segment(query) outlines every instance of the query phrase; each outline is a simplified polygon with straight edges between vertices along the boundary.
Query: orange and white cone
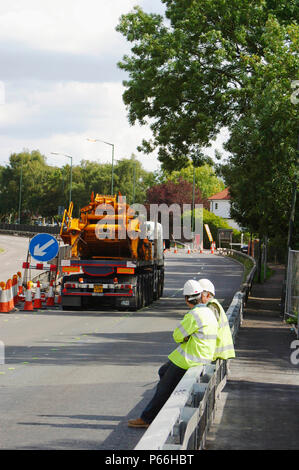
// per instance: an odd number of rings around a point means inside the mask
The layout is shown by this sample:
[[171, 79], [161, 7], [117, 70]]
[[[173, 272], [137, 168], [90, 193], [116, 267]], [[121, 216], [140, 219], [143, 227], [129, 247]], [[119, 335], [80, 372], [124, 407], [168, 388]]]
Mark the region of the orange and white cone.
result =
[[30, 280], [27, 284], [27, 286], [25, 298], [25, 303], [23, 309], [25, 311], [33, 311], [34, 309], [32, 299], [32, 293], [31, 286], [32, 288], [32, 283]]
[[1, 282], [0, 285], [0, 312], [2, 313], [6, 313], [10, 310], [8, 310], [8, 306], [7, 295], [6, 286], [5, 282]]
[[12, 285], [12, 280], [10, 279], [9, 278], [6, 284], [6, 288], [8, 295], [8, 306], [10, 310], [8, 311], [12, 311], [14, 308], [13, 290]]
[[176, 242], [174, 248], [174, 253], [177, 253], [177, 247]]
[[55, 302], [54, 290], [53, 285], [54, 281], [51, 281], [50, 284], [49, 291], [46, 302], [46, 306], [53, 306]]
[[8, 283], [2, 282], [0, 284], [0, 312], [3, 313], [7, 313], [11, 312], [14, 308], [13, 296], [12, 291], [12, 282], [10, 279], [6, 282]]
[[191, 254], [190, 246], [188, 244], [188, 249], [187, 253], [190, 254]]
[[34, 309], [38, 309], [42, 308], [41, 294], [40, 285], [40, 281], [37, 281], [37, 284], [35, 296], [33, 305]]

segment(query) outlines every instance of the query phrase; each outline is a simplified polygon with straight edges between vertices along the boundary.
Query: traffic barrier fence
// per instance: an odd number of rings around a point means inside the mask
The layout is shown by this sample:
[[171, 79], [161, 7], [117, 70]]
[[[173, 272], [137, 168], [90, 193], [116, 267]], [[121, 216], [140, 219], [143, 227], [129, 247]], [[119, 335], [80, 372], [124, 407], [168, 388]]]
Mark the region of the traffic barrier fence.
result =
[[288, 255], [288, 260], [286, 274], [285, 298], [284, 301], [284, 320], [289, 323], [292, 324], [298, 339], [299, 337], [299, 296], [299, 251], [290, 249]]
[[257, 268], [257, 266], [255, 258], [239, 251], [234, 249], [218, 248], [217, 253], [224, 256], [230, 256], [236, 261], [242, 264], [239, 260], [241, 259], [249, 261], [252, 263], [252, 266], [242, 283], [240, 291], [244, 294], [244, 304], [246, 305], [248, 298], [252, 288], [254, 278]]
[[38, 225], [20, 224], [16, 224], [0, 223], [0, 231], [4, 233], [21, 233], [19, 234], [25, 233], [23, 234], [32, 233], [42, 233], [59, 234], [60, 232], [60, 227], [58, 226], [44, 226]]

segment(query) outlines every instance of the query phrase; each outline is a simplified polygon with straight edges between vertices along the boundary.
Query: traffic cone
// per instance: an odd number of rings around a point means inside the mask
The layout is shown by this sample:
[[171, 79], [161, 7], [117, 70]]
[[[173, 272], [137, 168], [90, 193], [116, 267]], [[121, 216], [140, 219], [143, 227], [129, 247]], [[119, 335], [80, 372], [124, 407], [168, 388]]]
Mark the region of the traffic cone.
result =
[[13, 296], [12, 291], [12, 282], [10, 278], [6, 283], [1, 281], [0, 286], [0, 312], [3, 313], [7, 313], [11, 312], [14, 308]]
[[55, 302], [54, 292], [53, 285], [53, 281], [50, 282], [49, 292], [47, 297], [46, 306], [53, 306]]
[[32, 301], [32, 290], [31, 292], [32, 282], [30, 281], [28, 281], [27, 286], [25, 299], [25, 303], [23, 309], [25, 311], [33, 311], [34, 309]]
[[40, 287], [40, 281], [37, 281], [36, 293], [35, 294], [33, 306], [34, 309], [38, 309], [42, 308], [41, 294]]
[[187, 253], [190, 254], [191, 254], [190, 246], [188, 244], [188, 249]]
[[211, 247], [211, 254], [214, 254], [214, 246], [212, 242]]
[[6, 288], [8, 295], [8, 306], [11, 312], [14, 308], [13, 290], [12, 287], [12, 280], [10, 279], [9, 278], [6, 284]]
[[174, 253], [177, 253], [177, 247], [176, 242], [174, 248]]

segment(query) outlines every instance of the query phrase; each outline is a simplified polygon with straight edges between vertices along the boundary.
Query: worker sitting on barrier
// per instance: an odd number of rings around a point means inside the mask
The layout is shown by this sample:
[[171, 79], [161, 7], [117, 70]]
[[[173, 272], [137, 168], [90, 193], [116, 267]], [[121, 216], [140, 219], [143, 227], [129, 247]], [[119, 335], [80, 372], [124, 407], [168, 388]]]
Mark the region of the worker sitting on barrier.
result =
[[168, 357], [169, 360], [159, 369], [160, 380], [157, 386], [154, 396], [142, 413], [140, 418], [129, 421], [127, 426], [137, 428], [147, 428], [154, 419], [188, 369], [192, 367], [205, 365], [212, 362], [216, 345], [216, 341], [218, 325], [216, 318], [211, 309], [204, 305], [202, 294], [203, 290], [199, 283], [194, 280], [190, 280], [185, 283], [183, 293], [187, 305], [190, 309], [173, 333], [173, 338], [179, 345]]
[[235, 352], [230, 326], [226, 314], [222, 306], [219, 302], [215, 297], [215, 288], [213, 284], [210, 280], [206, 279], [201, 279], [198, 281], [204, 291], [202, 297], [204, 305], [205, 304], [213, 311], [218, 321], [218, 328], [215, 352], [214, 354], [213, 361], [218, 359], [222, 359], [226, 360], [235, 357]]

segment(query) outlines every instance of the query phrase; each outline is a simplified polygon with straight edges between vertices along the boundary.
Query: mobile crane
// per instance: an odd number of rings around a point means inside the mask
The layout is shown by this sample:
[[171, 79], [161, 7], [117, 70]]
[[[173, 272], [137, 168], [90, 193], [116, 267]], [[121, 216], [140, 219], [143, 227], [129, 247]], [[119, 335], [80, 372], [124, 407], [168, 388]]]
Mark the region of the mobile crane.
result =
[[61, 261], [63, 274], [61, 292], [61, 298], [62, 308], [66, 310], [75, 309], [81, 309], [93, 307], [99, 308], [109, 305], [120, 310], [139, 310], [162, 296], [164, 283], [164, 259], [162, 226], [157, 222], [148, 221], [144, 220], [131, 209], [122, 195], [108, 196], [92, 193], [90, 203], [81, 209], [79, 218], [72, 217], [73, 203], [71, 202], [68, 210], [65, 210], [60, 231], [60, 235], [65, 244], [70, 246], [70, 257]]

